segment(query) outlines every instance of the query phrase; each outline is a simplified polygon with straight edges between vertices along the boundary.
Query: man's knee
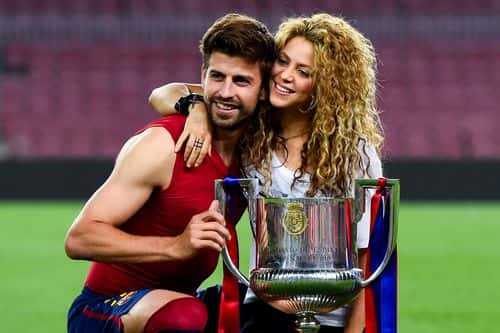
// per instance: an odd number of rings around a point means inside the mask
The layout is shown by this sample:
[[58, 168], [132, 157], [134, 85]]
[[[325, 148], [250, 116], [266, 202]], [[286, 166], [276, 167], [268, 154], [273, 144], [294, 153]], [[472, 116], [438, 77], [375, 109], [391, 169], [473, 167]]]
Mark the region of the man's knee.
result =
[[206, 306], [198, 299], [191, 297], [185, 297], [172, 300], [156, 311], [148, 320], [144, 329], [144, 333], [157, 333], [165, 331], [197, 331], [202, 332], [206, 324], [208, 316]]

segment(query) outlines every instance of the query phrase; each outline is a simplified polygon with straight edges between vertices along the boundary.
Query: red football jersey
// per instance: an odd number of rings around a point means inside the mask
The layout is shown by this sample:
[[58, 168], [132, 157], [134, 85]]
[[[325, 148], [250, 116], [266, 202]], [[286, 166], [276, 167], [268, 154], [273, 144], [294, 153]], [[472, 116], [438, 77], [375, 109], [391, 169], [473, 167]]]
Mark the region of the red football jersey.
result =
[[[164, 190], [156, 189], [141, 209], [120, 227], [124, 231], [137, 235], [174, 236], [182, 233], [192, 216], [208, 209], [209, 205], [214, 198], [214, 180], [223, 178], [227, 176], [237, 177], [239, 173], [239, 163], [233, 163], [230, 167], [226, 166], [217, 151], [213, 149], [212, 156], [207, 156], [200, 166], [192, 168], [187, 168], [183, 159], [183, 150], [177, 154], [174, 170], [170, 186]], [[92, 263], [86, 279], [85, 286], [96, 292], [111, 296], [130, 291], [147, 288], [158, 288], [172, 290], [190, 294], [194, 293], [201, 283], [205, 279], [213, 272], [217, 264], [218, 252], [210, 249], [205, 249], [189, 260], [181, 262], [174, 262], [170, 261], [150, 263], [132, 264], [113, 264], [97, 262]], [[152, 127], [162, 127], [166, 129], [176, 142], [185, 124], [185, 117], [178, 115], [173, 115], [148, 124], [143, 130]]]

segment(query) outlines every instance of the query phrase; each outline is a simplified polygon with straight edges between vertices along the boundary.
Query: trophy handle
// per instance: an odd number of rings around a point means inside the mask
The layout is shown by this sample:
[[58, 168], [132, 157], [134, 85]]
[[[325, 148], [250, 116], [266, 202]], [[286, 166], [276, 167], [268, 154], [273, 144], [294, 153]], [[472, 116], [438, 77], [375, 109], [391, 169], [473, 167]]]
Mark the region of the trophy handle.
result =
[[238, 278], [239, 282], [243, 283], [246, 287], [249, 287], [249, 282], [248, 278], [244, 276], [238, 268], [233, 262], [229, 254], [227, 246], [225, 246], [222, 251], [222, 255], [223, 261], [226, 266], [231, 273]]
[[[389, 262], [397, 242], [397, 229], [399, 208], [400, 196], [400, 188], [399, 179], [386, 179], [386, 184], [385, 188], [390, 190], [390, 194], [389, 213], [390, 215], [388, 231], [388, 240], [385, 255], [382, 261], [375, 271], [366, 279], [360, 282], [362, 288], [369, 286], [375, 279], [377, 279], [384, 270]], [[355, 182], [355, 213], [354, 220], [359, 223], [365, 207], [365, 197], [368, 189], [376, 189], [379, 181], [378, 179], [357, 179]]]
[[[255, 206], [256, 202], [257, 179], [247, 178], [241, 178], [239, 179], [231, 179], [232, 184], [238, 184], [246, 198], [250, 219], [252, 231], [254, 227], [253, 223], [256, 210]], [[249, 287], [249, 282], [248, 278], [244, 276], [232, 260], [227, 246], [225, 246], [222, 251], [222, 256], [224, 263], [231, 273], [238, 278], [239, 281]], [[219, 203], [220, 210], [225, 215], [228, 210], [226, 209], [226, 205], [231, 204], [230, 200], [225, 200], [228, 198], [225, 186], [227, 179], [225, 180], [215, 180], [215, 196]]]

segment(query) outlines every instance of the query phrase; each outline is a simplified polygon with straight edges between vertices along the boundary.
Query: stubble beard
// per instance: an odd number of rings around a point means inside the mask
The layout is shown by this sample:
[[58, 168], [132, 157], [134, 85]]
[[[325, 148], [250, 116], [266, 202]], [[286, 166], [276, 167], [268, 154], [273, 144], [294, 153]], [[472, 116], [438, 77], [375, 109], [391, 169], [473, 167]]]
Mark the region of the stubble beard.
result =
[[234, 131], [238, 130], [247, 126], [253, 113], [249, 113], [242, 111], [242, 106], [237, 107], [238, 113], [235, 118], [231, 119], [224, 119], [217, 116], [213, 110], [215, 107], [215, 102], [210, 102], [210, 118], [213, 128], [217, 130], [218, 129], [226, 131]]

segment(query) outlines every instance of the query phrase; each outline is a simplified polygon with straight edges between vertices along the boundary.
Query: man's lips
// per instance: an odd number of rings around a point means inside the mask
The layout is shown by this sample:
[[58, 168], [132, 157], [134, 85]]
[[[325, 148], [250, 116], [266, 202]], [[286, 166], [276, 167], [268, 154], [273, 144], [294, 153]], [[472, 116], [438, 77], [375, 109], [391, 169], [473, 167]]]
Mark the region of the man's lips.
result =
[[215, 104], [217, 108], [228, 111], [232, 110], [237, 108], [237, 106], [233, 104], [231, 104], [220, 102], [216, 102]]
[[234, 103], [228, 103], [220, 101], [214, 101], [214, 105], [217, 113], [218, 113], [222, 115], [229, 114], [231, 114], [235, 112], [239, 109], [239, 105]]

